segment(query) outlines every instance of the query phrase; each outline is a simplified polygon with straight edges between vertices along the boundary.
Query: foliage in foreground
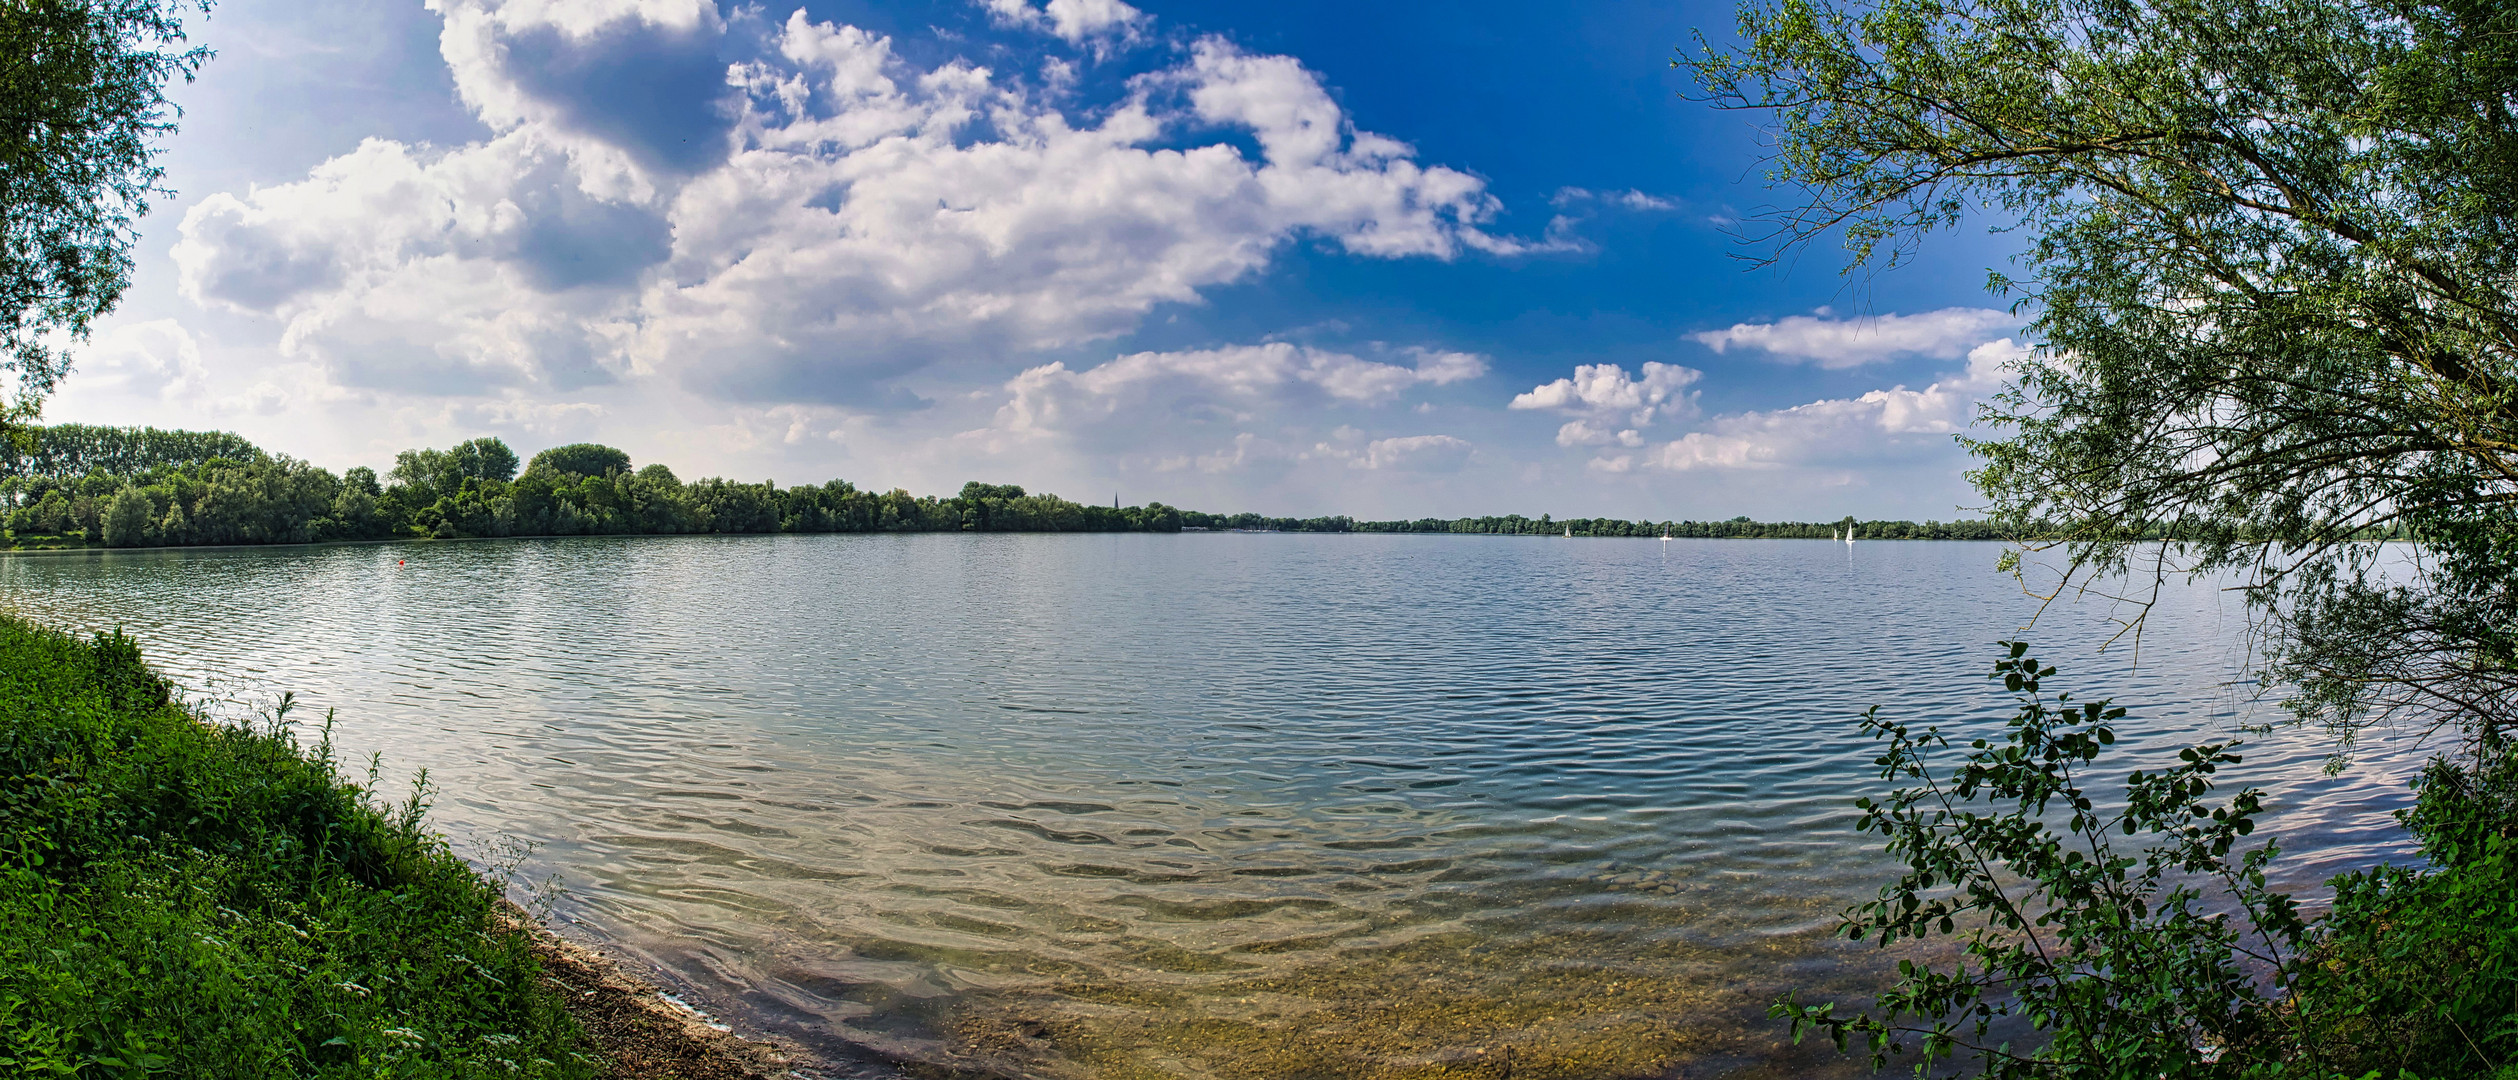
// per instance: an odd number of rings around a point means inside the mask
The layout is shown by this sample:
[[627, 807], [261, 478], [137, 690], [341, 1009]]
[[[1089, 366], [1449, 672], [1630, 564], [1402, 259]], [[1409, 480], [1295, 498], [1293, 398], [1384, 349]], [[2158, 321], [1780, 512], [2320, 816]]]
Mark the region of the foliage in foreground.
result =
[[[2509, 92], [2518, 62], [2518, 6], [2462, 0], [1744, 0], [1737, 39], [1684, 58], [1708, 101], [1771, 121], [1770, 178], [1802, 193], [1761, 220], [1779, 251], [1826, 236], [1846, 242], [1850, 268], [1896, 266], [1933, 231], [1981, 221], [2016, 235], [2019, 267], [1988, 280], [2022, 318], [2029, 343], [1980, 417], [2005, 437], [1962, 440], [1984, 463], [1971, 477], [2006, 530], [2067, 559], [2067, 583], [2128, 572], [2135, 596], [2179, 571], [2234, 579], [2249, 603], [2266, 685], [2288, 687], [2287, 707], [2342, 736], [2390, 715], [2460, 737], [2460, 751], [2431, 765], [2407, 825], [2430, 865], [2345, 876], [2327, 917], [2301, 926], [2255, 876], [2264, 849], [2232, 859], [2224, 845], [2251, 811], [2246, 793], [2207, 809], [2198, 790], [2228, 747], [2195, 747], [2184, 780], [2133, 792], [2100, 822], [2151, 838], [2141, 854], [2117, 854], [2071, 791], [2107, 718], [2058, 706], [2025, 707], [2006, 744], [1979, 747], [1957, 774], [1934, 780], [1922, 768], [1938, 736], [1880, 724], [1889, 775], [1915, 783], [1872, 814], [1912, 870], [1855, 928], [1906, 936], [1966, 925], [1970, 951], [1961, 971], [1911, 975], [1870, 1020], [1799, 1014], [1842, 1035], [1906, 1031], [1923, 1052], [1959, 1046], [1958, 1023], [2025, 1014], [2048, 1025], [2027, 1058], [1989, 1047], [1995, 1075], [2497, 1075], [2516, 1057], [2509, 746], [2518, 735], [2518, 248], [2518, 120]], [[2191, 879], [2238, 907], [2226, 930], [2199, 920]], [[2359, 542], [2397, 534], [2419, 542], [2409, 550]]]
[[283, 725], [267, 731], [206, 723], [170, 701], [168, 685], [144, 667], [135, 644], [118, 634], [88, 642], [0, 617], [0, 1072], [27, 1076], [338, 1077], [592, 1076], [575, 1027], [542, 981], [524, 935], [493, 920], [499, 893], [422, 827], [420, 797], [390, 808], [336, 777], [325, 746], [303, 754]]
[[175, 127], [164, 89], [176, 77], [189, 81], [209, 55], [205, 48], [184, 48], [183, 9], [202, 6], [182, 0], [13, 0], [0, 9], [0, 130], [0, 371], [15, 371], [18, 394], [0, 409], [0, 436], [12, 434], [16, 422], [32, 419], [70, 362], [57, 339], [83, 339], [96, 319], [112, 309], [129, 282], [137, 220], [147, 213], [149, 196], [164, 193], [157, 140]]
[[2429, 865], [2379, 868], [2340, 876], [2330, 912], [2304, 921], [2294, 900], [2266, 883], [2278, 844], [2248, 845], [2263, 804], [2254, 788], [2211, 802], [2215, 773], [2240, 761], [2235, 741], [2186, 747], [2171, 767], [2131, 772], [2116, 800], [2098, 790], [2099, 760], [2126, 721], [2124, 708], [2040, 690], [2055, 673], [2013, 642], [1993, 673], [2020, 701], [2002, 737], [1971, 740], [1954, 766], [1940, 764], [1951, 737], [1866, 713], [1863, 731], [1884, 743], [1880, 776], [1902, 785], [1880, 800], [1862, 799], [1859, 829], [1878, 833], [1907, 870], [1875, 900], [1846, 913], [1842, 933], [1882, 944], [1955, 936], [1955, 960], [1899, 963], [1900, 978], [1869, 1011], [1840, 1015], [1833, 1004], [1775, 1006], [1799, 1036], [1814, 1030], [1869, 1051], [1875, 1068], [1902, 1054], [1917, 1054], [1919, 1076], [1956, 1058], [1998, 1078], [2518, 1077], [2518, 872], [2511, 859], [2518, 828], [2518, 756], [2499, 743], [2479, 749], [2474, 767], [2436, 761], [2422, 779], [2416, 806], [2403, 815]]
[[[1763, 115], [1775, 138], [1769, 177], [1803, 194], [1762, 220], [1780, 246], [1841, 237], [1855, 266], [1892, 267], [1937, 230], [1981, 221], [2017, 236], [2018, 266], [1988, 282], [2022, 316], [2031, 347], [2007, 368], [2013, 384], [1982, 409], [2001, 437], [1962, 439], [1984, 463], [1972, 476], [1993, 515], [2037, 548], [2062, 553], [2075, 576], [2225, 572], [2253, 605], [2271, 682], [2292, 686], [2291, 708], [2344, 733], [2392, 714], [2423, 723], [2518, 732], [2518, 324], [2518, 118], [2508, 96], [2518, 61], [2518, 6], [2462, 0], [1745, 0], [1737, 42], [1684, 59], [1710, 102]], [[2409, 532], [2425, 557], [2403, 561], [2358, 537]], [[2162, 533], [2192, 542], [2167, 548], [2141, 542]]]

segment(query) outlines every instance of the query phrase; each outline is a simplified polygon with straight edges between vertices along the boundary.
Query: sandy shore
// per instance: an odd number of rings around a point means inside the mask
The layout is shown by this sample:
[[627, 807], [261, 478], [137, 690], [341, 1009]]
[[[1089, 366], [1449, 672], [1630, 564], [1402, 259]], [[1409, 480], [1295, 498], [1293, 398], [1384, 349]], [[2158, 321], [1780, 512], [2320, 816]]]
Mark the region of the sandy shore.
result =
[[510, 909], [507, 918], [530, 933], [547, 979], [565, 995], [566, 1007], [607, 1062], [604, 1080], [834, 1080], [834, 1075], [799, 1062], [796, 1051], [766, 1040], [746, 1038], [672, 995], [622, 962], [534, 923], [522, 911]]

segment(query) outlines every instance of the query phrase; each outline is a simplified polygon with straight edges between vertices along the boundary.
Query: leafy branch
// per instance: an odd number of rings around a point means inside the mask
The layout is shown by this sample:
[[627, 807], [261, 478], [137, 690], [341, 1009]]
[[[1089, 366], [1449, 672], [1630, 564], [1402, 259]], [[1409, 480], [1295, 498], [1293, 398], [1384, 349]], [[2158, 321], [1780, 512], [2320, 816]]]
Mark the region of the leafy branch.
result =
[[[1897, 982], [1869, 1012], [1842, 1014], [1831, 1004], [1778, 1003], [1773, 1014], [1791, 1021], [1795, 1039], [1821, 1031], [1843, 1049], [1859, 1041], [1877, 1068], [1911, 1052], [1920, 1076], [1955, 1057], [1975, 1058], [1989, 1077], [2171, 1077], [2214, 1074], [2223, 1048], [2261, 1043], [2283, 1015], [2257, 986], [2269, 974], [2278, 993], [2309, 932], [2292, 899], [2266, 883], [2278, 844], [2243, 847], [2263, 810], [2261, 791], [2249, 787], [2218, 803], [2206, 800], [2220, 769], [2240, 762], [2236, 742], [2206, 743], [2181, 750], [2176, 766], [2131, 773], [2120, 800], [2104, 802], [2090, 790], [2092, 765], [2115, 740], [2125, 708], [2042, 691], [2056, 670], [2029, 656], [2026, 642], [2008, 642], [1992, 673], [2020, 702], [2000, 739], [1973, 739], [1953, 769], [1934, 764], [1953, 742], [1938, 726], [1918, 728], [1866, 712], [1861, 730], [1886, 745], [1875, 761], [1881, 778], [1902, 784], [1883, 799], [1862, 798], [1857, 829], [1878, 834], [1907, 870], [1874, 899], [1846, 912], [1841, 933], [1882, 945], [1954, 935], [1960, 951], [1949, 968], [1902, 958]], [[2118, 837], [2145, 839], [2136, 853], [2119, 849]], [[2214, 908], [2215, 898], [2236, 904], [2241, 920]]]

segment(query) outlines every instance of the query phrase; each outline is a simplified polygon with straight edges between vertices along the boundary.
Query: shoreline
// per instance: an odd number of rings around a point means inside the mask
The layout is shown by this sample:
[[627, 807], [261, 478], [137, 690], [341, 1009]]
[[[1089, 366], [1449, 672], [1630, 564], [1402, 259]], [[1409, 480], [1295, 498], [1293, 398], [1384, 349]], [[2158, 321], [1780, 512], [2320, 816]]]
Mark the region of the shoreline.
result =
[[[267, 550], [408, 544], [421, 545], [528, 541], [716, 537], [727, 538], [819, 536], [910, 536], [914, 535], [1007, 536], [1026, 535], [1049, 536], [1180, 535], [1190, 534], [1379, 537], [1443, 537], [1545, 540], [1617, 540], [1727, 543], [1772, 541], [1842, 544], [1826, 537], [1673, 537], [1582, 534], [1569, 537], [1551, 533], [1499, 533], [1359, 530], [1343, 531], [1184, 528], [1175, 533], [1166, 532], [1091, 530], [904, 530], [872, 532], [648, 533], [553, 534], [485, 537], [417, 537], [254, 544], [44, 547], [0, 547], [0, 557], [25, 556], [59, 557], [118, 553]], [[2007, 544], [2004, 540], [1885, 537], [1861, 539], [1861, 543], [1934, 543]], [[2377, 540], [2381, 543], [2405, 541]]]
[[[0, 752], [0, 775], [15, 777], [0, 813], [19, 841], [56, 854], [16, 864], [0, 908], [21, 934], [0, 972], [36, 1020], [65, 1035], [39, 1045], [12, 1043], [12, 1062], [66, 1074], [142, 1052], [153, 1066], [231, 1076], [245, 1063], [290, 1060], [322, 1070], [409, 1062], [425, 1075], [479, 1075], [485, 1067], [558, 1080], [895, 1080], [934, 1073], [855, 1047], [805, 1051], [797, 1041], [737, 1030], [668, 990], [672, 980], [595, 943], [569, 938], [502, 896], [499, 880], [457, 854], [424, 820], [424, 794], [396, 805], [344, 780], [326, 742], [301, 746], [281, 713], [258, 725], [219, 723], [179, 701], [174, 682], [148, 664], [135, 640], [120, 634], [79, 635], [0, 615], [0, 698], [12, 706]], [[123, 1032], [116, 1046], [91, 1032]]]
[[544, 980], [560, 992], [589, 1044], [609, 1062], [601, 1080], [1038, 1080], [1019, 1062], [988, 1054], [922, 1053], [911, 1047], [885, 1047], [834, 1033], [776, 1032], [729, 1006], [720, 1016], [688, 1000], [709, 997], [650, 960], [598, 938], [565, 935], [509, 902], [503, 902], [502, 925], [528, 937], [544, 969]]
[[532, 952], [541, 965], [543, 980], [560, 992], [565, 1008], [605, 1060], [604, 1080], [838, 1080], [837, 1076], [800, 1059], [808, 1055], [778, 1040], [743, 1033], [665, 990], [660, 980], [639, 972], [634, 965], [595, 946], [565, 937], [510, 902], [502, 905], [501, 922], [530, 939]]

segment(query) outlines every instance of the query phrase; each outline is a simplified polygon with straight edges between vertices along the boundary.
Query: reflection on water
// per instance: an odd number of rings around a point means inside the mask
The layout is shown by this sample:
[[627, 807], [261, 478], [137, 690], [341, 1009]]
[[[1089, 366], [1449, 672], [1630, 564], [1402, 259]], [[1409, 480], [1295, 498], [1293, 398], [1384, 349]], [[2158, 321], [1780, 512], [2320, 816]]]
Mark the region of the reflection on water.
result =
[[[2008, 705], [1975, 678], [2033, 609], [1982, 544], [1867, 544], [1219, 534], [1171, 536], [915, 536], [595, 539], [0, 558], [0, 605], [60, 624], [125, 627], [190, 686], [278, 693], [338, 712], [341, 747], [431, 772], [439, 826], [460, 839], [511, 835], [540, 844], [525, 874], [562, 876], [568, 917], [656, 962], [725, 1011], [815, 1044], [1043, 1077], [1624, 1076], [1803, 1073], [1829, 1059], [1785, 1048], [1761, 1010], [1780, 988], [1861, 985], [1877, 958], [1826, 940], [1835, 914], [1876, 887], [1884, 867], [1850, 829], [1850, 799], [1872, 781], [1850, 717], [1875, 701], [1907, 716], [1998, 724]], [[2121, 651], [2102, 657], [2103, 611], [2050, 610], [2034, 635], [2066, 680], [2134, 706], [2145, 754], [2273, 718], [2228, 683], [2244, 661], [2236, 601], [2195, 587], [2167, 594], [2135, 668]], [[2298, 881], [2391, 854], [2382, 809], [2400, 803], [2401, 760], [2322, 779], [2317, 736], [2292, 731], [2255, 748], [2247, 779], [2271, 784]]]

